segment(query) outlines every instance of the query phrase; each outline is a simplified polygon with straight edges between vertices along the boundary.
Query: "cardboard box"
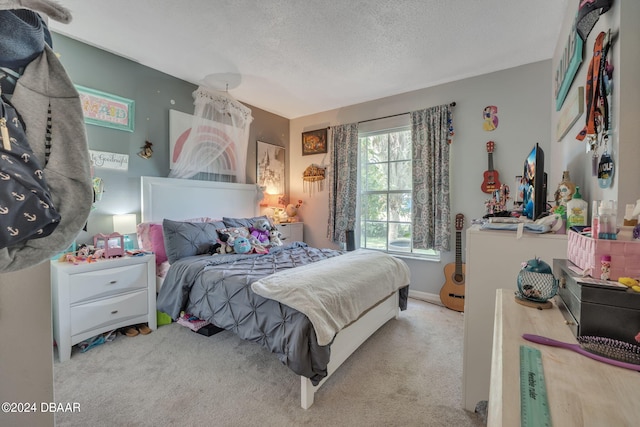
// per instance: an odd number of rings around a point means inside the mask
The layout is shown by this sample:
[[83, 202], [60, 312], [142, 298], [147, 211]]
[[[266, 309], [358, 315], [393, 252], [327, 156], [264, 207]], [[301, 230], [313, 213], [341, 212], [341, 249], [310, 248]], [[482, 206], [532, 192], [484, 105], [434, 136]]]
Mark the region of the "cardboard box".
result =
[[567, 258], [574, 264], [580, 268], [587, 274], [595, 278], [600, 278], [601, 270], [601, 257], [604, 255], [611, 255], [610, 280], [616, 281], [620, 277], [625, 277], [640, 278], [640, 242], [636, 241], [630, 241], [595, 239], [572, 231], [568, 231], [568, 235]]

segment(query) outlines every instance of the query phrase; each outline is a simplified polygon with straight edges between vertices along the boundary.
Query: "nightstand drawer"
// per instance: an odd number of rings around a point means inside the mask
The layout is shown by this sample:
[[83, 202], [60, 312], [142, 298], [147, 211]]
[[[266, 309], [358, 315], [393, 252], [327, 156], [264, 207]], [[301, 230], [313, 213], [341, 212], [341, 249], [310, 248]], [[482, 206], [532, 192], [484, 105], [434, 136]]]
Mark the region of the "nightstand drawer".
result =
[[148, 313], [147, 289], [141, 291], [129, 293], [84, 304], [72, 306], [70, 310], [71, 326], [71, 336], [85, 332], [95, 328], [105, 326], [111, 323], [116, 323], [129, 317], [135, 317], [145, 315]]
[[277, 227], [281, 234], [282, 234], [281, 239], [286, 243], [290, 243], [296, 241], [303, 241], [303, 223], [299, 222], [295, 223], [286, 223], [278, 224]]
[[71, 305], [85, 300], [91, 300], [105, 297], [125, 291], [137, 289], [142, 289], [147, 287], [147, 266], [143, 264], [132, 265], [114, 268], [107, 268], [99, 270], [74, 274], [69, 277], [69, 301]]

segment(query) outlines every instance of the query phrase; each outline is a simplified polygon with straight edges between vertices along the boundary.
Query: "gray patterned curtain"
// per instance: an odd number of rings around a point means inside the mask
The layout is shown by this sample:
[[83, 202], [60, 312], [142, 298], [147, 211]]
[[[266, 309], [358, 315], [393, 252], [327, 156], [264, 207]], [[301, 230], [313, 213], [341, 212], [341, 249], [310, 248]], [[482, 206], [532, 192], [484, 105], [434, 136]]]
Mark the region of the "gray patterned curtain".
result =
[[411, 112], [412, 141], [413, 151], [413, 164], [412, 177], [413, 181], [412, 204], [412, 212], [413, 244], [414, 248], [428, 249], [432, 248], [439, 251], [450, 251], [450, 210], [449, 177], [449, 127], [451, 115], [451, 108], [448, 104]]
[[356, 217], [358, 162], [358, 123], [334, 126], [331, 152], [333, 169], [329, 177], [329, 215], [327, 235], [333, 242], [338, 244], [346, 242], [346, 230], [354, 230]]

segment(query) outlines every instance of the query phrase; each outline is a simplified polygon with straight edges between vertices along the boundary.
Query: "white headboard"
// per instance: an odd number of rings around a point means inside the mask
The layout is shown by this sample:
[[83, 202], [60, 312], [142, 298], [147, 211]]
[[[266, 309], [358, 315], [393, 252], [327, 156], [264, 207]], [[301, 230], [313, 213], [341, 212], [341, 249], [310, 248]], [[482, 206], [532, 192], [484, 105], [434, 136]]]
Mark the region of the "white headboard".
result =
[[259, 214], [259, 187], [254, 184], [242, 184], [221, 182], [142, 176], [141, 181], [141, 222], [160, 222], [164, 219], [181, 220], [198, 217], [222, 218], [223, 216], [240, 218], [247, 217], [253, 217]]

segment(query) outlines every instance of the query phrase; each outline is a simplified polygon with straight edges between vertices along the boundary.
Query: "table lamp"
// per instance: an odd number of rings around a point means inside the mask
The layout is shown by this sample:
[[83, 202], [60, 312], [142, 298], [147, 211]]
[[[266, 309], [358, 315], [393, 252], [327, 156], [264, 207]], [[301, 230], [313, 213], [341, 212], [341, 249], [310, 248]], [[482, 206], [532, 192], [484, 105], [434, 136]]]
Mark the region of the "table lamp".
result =
[[124, 250], [132, 250], [136, 247], [132, 238], [131, 240], [130, 234], [136, 233], [136, 227], [137, 223], [136, 218], [136, 214], [125, 214], [121, 215], [113, 215], [113, 223], [114, 231], [119, 233], [124, 236]]

